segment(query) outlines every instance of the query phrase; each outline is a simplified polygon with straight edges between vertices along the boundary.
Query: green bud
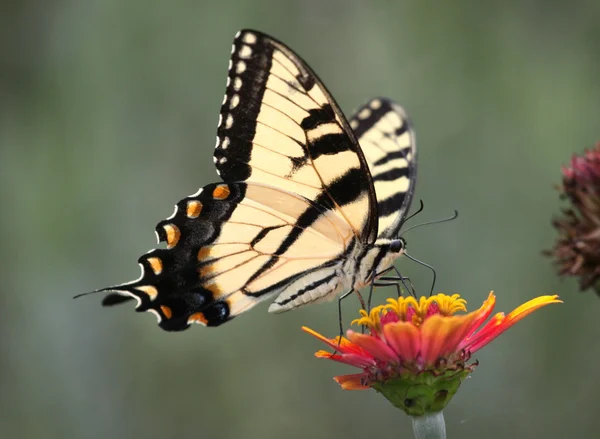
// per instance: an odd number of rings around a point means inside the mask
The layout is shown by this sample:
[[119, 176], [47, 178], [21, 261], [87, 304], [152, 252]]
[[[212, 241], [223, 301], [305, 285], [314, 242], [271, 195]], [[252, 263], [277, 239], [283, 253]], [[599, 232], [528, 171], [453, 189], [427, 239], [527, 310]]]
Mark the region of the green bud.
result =
[[468, 367], [455, 370], [437, 371], [424, 371], [414, 375], [405, 372], [399, 376], [383, 381], [373, 381], [368, 384], [395, 406], [411, 416], [421, 416], [442, 411], [457, 391], [462, 381], [471, 373], [472, 369]]

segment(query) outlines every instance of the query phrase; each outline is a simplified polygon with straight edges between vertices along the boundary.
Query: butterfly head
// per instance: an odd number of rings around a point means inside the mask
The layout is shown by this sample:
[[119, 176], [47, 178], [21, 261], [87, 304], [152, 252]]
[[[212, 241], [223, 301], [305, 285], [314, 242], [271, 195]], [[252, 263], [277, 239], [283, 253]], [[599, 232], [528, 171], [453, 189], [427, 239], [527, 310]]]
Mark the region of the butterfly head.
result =
[[406, 249], [406, 240], [402, 237], [398, 237], [400, 238], [394, 239], [392, 240], [389, 245], [389, 249], [391, 252], [398, 253], [403, 253]]

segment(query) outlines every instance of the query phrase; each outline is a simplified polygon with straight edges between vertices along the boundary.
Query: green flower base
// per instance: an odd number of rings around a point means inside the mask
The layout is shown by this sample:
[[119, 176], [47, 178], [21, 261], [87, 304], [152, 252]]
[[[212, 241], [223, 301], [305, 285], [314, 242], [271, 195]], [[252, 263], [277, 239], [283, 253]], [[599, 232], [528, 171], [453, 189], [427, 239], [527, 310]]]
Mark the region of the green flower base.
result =
[[417, 374], [405, 373], [385, 381], [373, 381], [368, 385], [388, 399], [394, 406], [402, 410], [410, 416], [421, 416], [442, 411], [457, 391], [461, 383], [472, 371], [472, 365], [467, 367], [454, 370], [436, 371], [424, 371]]

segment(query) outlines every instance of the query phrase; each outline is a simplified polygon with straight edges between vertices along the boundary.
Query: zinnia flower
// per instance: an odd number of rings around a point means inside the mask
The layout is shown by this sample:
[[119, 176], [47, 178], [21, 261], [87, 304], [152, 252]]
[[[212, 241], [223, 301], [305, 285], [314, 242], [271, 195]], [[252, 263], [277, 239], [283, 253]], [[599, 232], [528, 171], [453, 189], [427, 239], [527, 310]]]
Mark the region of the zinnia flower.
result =
[[351, 323], [365, 327], [367, 334], [348, 330], [346, 336], [329, 339], [306, 327], [302, 329], [329, 345], [335, 352], [319, 351], [314, 355], [320, 358], [335, 360], [361, 369], [359, 373], [338, 376], [334, 378], [343, 389], [355, 390], [372, 388], [381, 393], [394, 405], [413, 417], [439, 412], [444, 408], [458, 389], [461, 383], [473, 370], [478, 362], [469, 363], [471, 356], [517, 322], [539, 308], [549, 304], [562, 302], [555, 296], [542, 296], [523, 304], [507, 315], [499, 312], [484, 324], [494, 309], [495, 297], [492, 291], [478, 310], [470, 313], [455, 314], [459, 312], [466, 312], [466, 301], [457, 294], [450, 296], [443, 294], [418, 299], [411, 297], [387, 298], [387, 304], [376, 307], [370, 313], [360, 310], [361, 317]]
[[573, 157], [569, 166], [562, 169], [563, 177], [563, 183], [560, 189], [562, 198], [567, 199], [572, 206], [562, 210], [562, 215], [552, 221], [553, 225], [559, 232], [559, 236], [553, 249], [543, 253], [553, 256], [560, 275], [578, 277], [581, 291], [593, 287], [600, 296], [600, 142], [595, 149], [586, 151], [583, 155]]

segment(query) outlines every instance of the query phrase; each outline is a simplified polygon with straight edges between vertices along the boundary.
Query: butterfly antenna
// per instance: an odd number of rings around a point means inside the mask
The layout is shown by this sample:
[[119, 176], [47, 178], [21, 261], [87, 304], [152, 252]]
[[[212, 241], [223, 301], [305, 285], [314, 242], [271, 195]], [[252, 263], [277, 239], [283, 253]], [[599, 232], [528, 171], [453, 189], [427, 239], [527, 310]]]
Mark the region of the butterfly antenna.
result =
[[420, 199], [419, 202], [420, 202], [420, 206], [418, 210], [417, 208], [417, 211], [408, 216], [402, 221], [401, 225], [403, 225], [409, 220], [414, 217], [418, 214], [422, 212], [424, 209], [424, 204], [422, 199]]
[[411, 256], [407, 253], [404, 253], [404, 257], [405, 256], [411, 260], [425, 267], [426, 267], [432, 271], [433, 278], [430, 293], [430, 297], [433, 293], [436, 281], [436, 277], [437, 277], [435, 269], [430, 265]]
[[454, 213], [451, 217], [445, 218], [439, 220], [435, 220], [418, 224], [408, 228], [408, 229], [404, 230], [400, 236], [409, 231], [417, 228], [423, 226], [435, 224], [438, 224], [455, 220], [458, 216], [458, 211], [454, 209]]

